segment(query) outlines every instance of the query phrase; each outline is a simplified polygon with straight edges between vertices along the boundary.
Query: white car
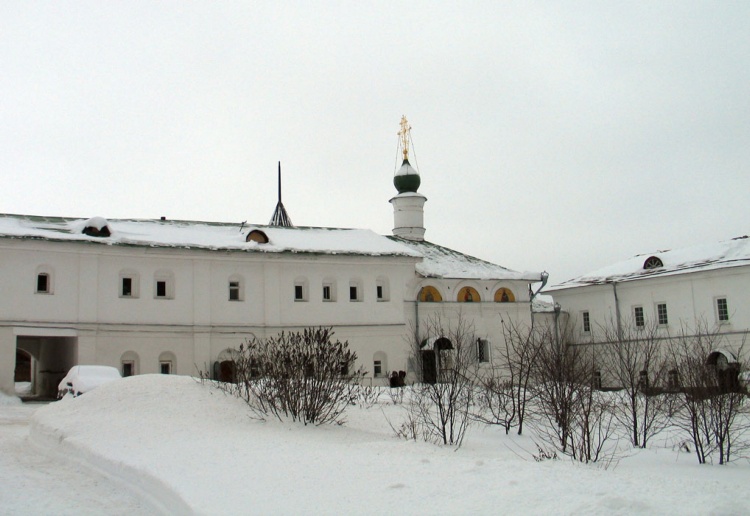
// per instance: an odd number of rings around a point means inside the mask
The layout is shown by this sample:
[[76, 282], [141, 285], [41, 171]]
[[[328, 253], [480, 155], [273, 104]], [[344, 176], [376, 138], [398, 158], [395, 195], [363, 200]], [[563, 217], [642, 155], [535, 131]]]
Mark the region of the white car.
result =
[[117, 368], [106, 366], [84, 365], [78, 365], [72, 367], [65, 377], [61, 381], [58, 386], [58, 400], [69, 393], [74, 397], [78, 396], [95, 388], [101, 385], [121, 378], [121, 374]]

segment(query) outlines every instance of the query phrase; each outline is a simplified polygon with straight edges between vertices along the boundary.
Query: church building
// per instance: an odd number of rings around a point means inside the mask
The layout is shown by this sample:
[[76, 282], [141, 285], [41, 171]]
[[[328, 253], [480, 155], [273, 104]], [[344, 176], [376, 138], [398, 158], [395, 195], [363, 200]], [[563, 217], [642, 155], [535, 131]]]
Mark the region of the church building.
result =
[[[348, 341], [372, 385], [386, 385], [390, 371], [406, 371], [411, 379], [431, 379], [432, 372], [410, 370], [411, 342], [420, 341], [420, 323], [438, 315], [446, 320], [469, 319], [477, 338], [476, 361], [491, 364], [493, 346], [502, 345], [502, 320], [531, 325], [531, 283], [540, 282], [541, 273], [516, 272], [425, 240], [424, 207], [427, 198], [419, 192], [420, 174], [409, 162], [410, 128], [403, 117], [399, 134], [403, 163], [393, 178], [397, 193], [390, 201], [394, 212], [393, 235], [383, 236], [366, 229], [295, 227], [280, 200], [268, 226], [158, 219], [81, 219], [0, 214], [0, 362], [0, 390], [13, 394], [16, 381], [31, 381], [33, 395], [54, 396], [59, 381], [76, 363], [116, 366], [124, 376], [151, 373], [194, 375], [207, 370], [222, 380], [222, 366], [243, 341], [314, 326], [333, 327], [337, 339]], [[434, 342], [424, 341], [425, 350], [435, 346]]]

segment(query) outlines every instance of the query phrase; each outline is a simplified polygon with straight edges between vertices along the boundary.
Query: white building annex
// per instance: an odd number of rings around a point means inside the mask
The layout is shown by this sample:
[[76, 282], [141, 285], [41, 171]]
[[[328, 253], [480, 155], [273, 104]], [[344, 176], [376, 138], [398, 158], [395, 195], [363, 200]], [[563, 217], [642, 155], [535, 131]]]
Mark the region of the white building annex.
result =
[[736, 353], [750, 329], [750, 238], [743, 236], [726, 241], [640, 255], [548, 288], [545, 292], [551, 294], [569, 318], [574, 343], [598, 343], [604, 337], [602, 327], [638, 328], [653, 324], [664, 338], [700, 329], [717, 332], [723, 346], [706, 358], [708, 363], [737, 360]]
[[[401, 142], [405, 160], [393, 180], [398, 192], [391, 200], [394, 210], [393, 236], [382, 236], [365, 229], [294, 227], [280, 199], [269, 226], [171, 220], [83, 219], [0, 214], [0, 360], [0, 390], [13, 394], [15, 381], [31, 381], [34, 395], [54, 396], [59, 381], [74, 364], [112, 365], [125, 375], [155, 373], [194, 375], [200, 370], [211, 370], [218, 379], [224, 374], [221, 365], [244, 340], [312, 326], [333, 326], [337, 339], [348, 341], [372, 382], [385, 382], [390, 371], [408, 370], [411, 338], [420, 321], [440, 312], [445, 318], [467, 317], [477, 334], [477, 361], [490, 361], [492, 345], [502, 338], [501, 319], [531, 325], [530, 283], [540, 281], [540, 273], [519, 273], [425, 241], [423, 205], [427, 199], [418, 192], [420, 176], [408, 161], [409, 127], [402, 118]], [[414, 378], [423, 372], [408, 371]]]

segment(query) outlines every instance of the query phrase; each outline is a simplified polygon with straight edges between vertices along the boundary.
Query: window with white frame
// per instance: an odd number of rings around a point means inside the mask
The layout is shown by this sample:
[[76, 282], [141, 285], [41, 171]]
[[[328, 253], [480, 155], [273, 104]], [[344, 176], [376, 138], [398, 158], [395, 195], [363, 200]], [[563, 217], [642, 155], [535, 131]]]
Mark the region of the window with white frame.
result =
[[308, 300], [308, 284], [306, 279], [296, 279], [294, 285], [294, 302], [304, 302]]
[[634, 306], [633, 311], [634, 323], [636, 328], [641, 329], [645, 327], [645, 320], [644, 311], [642, 306]]
[[387, 357], [385, 353], [380, 351], [373, 354], [373, 377], [378, 378], [386, 376], [387, 372]]
[[668, 324], [668, 320], [667, 303], [658, 303], [656, 306], [657, 316], [657, 320], [658, 324], [662, 326]]
[[36, 272], [35, 293], [42, 294], [53, 294], [53, 273], [51, 268], [47, 266], [41, 266], [37, 268]]
[[176, 358], [173, 352], [162, 352], [159, 357], [159, 372], [162, 374], [173, 374], [176, 362]]
[[601, 371], [595, 371], [593, 375], [592, 384], [593, 384], [593, 388], [597, 390], [601, 390], [602, 388], [602, 376]]
[[477, 359], [479, 363], [486, 363], [490, 362], [490, 350], [489, 341], [485, 339], [477, 339], [476, 344], [477, 348], [476, 351], [477, 355]]
[[155, 273], [154, 280], [154, 297], [157, 299], [174, 299], [174, 277], [171, 272], [163, 271]]
[[589, 311], [583, 311], [582, 313], [581, 311], [582, 323], [582, 329], [584, 333], [590, 333], [591, 329], [590, 316]]
[[381, 277], [376, 280], [376, 299], [380, 302], [384, 301], [388, 301], [390, 297], [388, 279]]
[[121, 271], [119, 275], [119, 297], [124, 298], [138, 298], [140, 285], [139, 275], [133, 271]]
[[228, 278], [228, 300], [238, 302], [244, 301], [245, 298], [244, 293], [244, 282], [242, 278], [238, 275], [234, 274]]
[[325, 302], [331, 302], [336, 301], [336, 286], [334, 280], [324, 280], [322, 287], [322, 300]]
[[120, 361], [121, 365], [121, 371], [123, 377], [132, 376], [138, 374], [138, 370], [139, 358], [135, 352], [131, 351], [127, 351], [122, 354]]
[[229, 281], [229, 301], [240, 301], [240, 281]]
[[357, 302], [362, 301], [362, 296], [363, 296], [361, 284], [358, 280], [351, 280], [349, 286], [349, 300], [352, 302]]
[[122, 368], [122, 376], [124, 377], [135, 376], [135, 365], [133, 361], [129, 360], [125, 360], [121, 362]]
[[728, 303], [726, 297], [716, 298], [717, 319], [721, 323], [725, 323], [729, 321], [729, 316]]
[[37, 279], [36, 292], [39, 293], [50, 293], [50, 283], [49, 278], [50, 278], [49, 274], [45, 273], [41, 273], [37, 275]]

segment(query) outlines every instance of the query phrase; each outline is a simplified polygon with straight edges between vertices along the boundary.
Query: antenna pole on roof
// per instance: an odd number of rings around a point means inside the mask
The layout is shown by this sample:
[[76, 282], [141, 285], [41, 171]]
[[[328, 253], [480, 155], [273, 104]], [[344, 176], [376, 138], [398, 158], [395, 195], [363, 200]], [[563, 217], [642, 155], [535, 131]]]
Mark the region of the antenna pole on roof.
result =
[[281, 165], [279, 160], [278, 165], [278, 202], [281, 203], [282, 196], [281, 191]]

